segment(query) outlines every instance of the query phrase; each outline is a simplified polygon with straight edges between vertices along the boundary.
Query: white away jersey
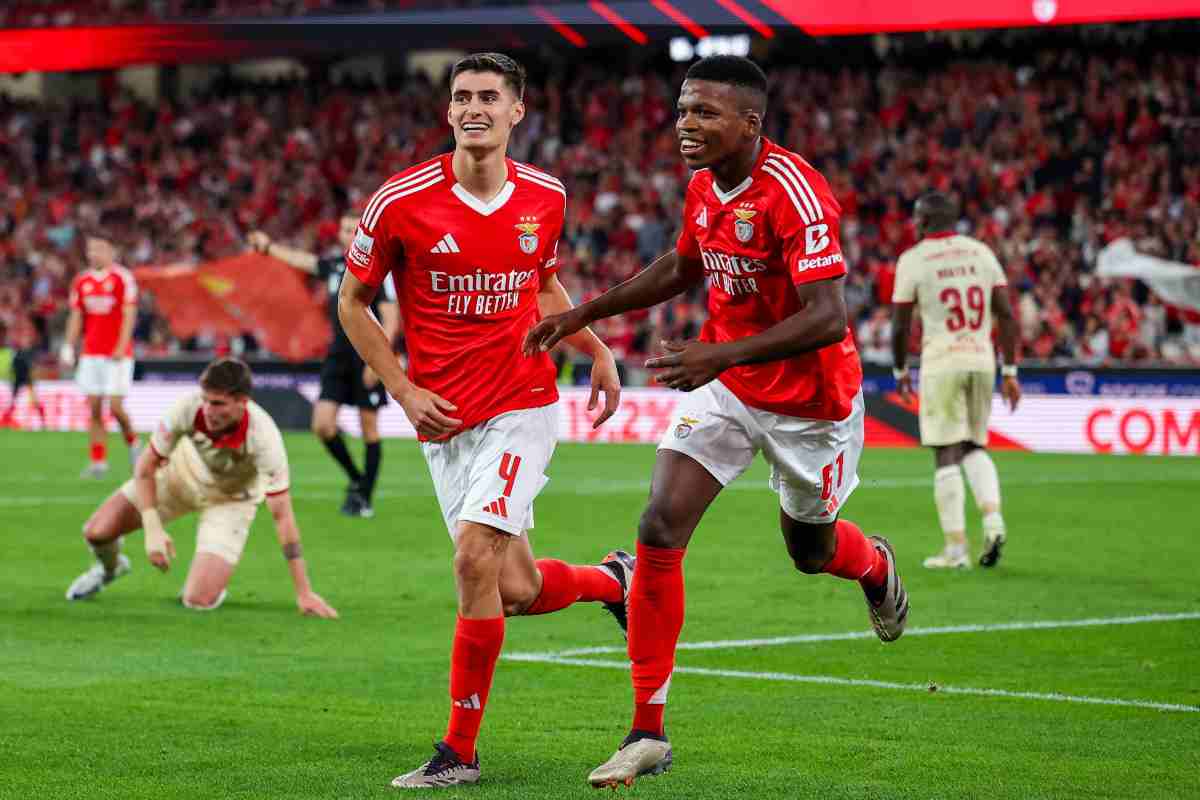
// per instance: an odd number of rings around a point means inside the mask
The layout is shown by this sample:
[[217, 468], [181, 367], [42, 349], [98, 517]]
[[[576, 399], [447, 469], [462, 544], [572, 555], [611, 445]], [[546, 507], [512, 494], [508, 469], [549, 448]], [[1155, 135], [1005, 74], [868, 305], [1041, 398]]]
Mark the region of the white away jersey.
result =
[[946, 233], [928, 236], [903, 253], [898, 261], [893, 298], [894, 303], [918, 303], [923, 327], [921, 363], [922, 372], [959, 370], [968, 371], [995, 369], [995, 355], [992, 339], [991, 295], [994, 288], [1007, 285], [1005, 273], [991, 250], [983, 243], [969, 236]]

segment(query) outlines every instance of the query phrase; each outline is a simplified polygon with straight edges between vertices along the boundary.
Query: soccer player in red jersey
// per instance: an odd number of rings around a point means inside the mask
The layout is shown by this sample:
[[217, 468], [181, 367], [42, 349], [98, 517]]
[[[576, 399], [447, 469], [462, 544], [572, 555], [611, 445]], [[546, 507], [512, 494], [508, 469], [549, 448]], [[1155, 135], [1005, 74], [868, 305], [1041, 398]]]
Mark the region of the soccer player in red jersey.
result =
[[[544, 474], [555, 446], [557, 422], [555, 368], [546, 353], [523, 354], [523, 337], [541, 316], [570, 310], [571, 301], [556, 276], [556, 251], [565, 215], [565, 188], [555, 177], [505, 157], [510, 133], [523, 117], [524, 69], [505, 54], [487, 53], [465, 57], [452, 68], [448, 119], [456, 140], [455, 150], [393, 176], [368, 202], [347, 256], [347, 270], [340, 289], [339, 315], [352, 344], [402, 407], [416, 429], [454, 550], [458, 613], [451, 658], [449, 726], [430, 761], [391, 782], [397, 788], [436, 788], [477, 782], [480, 768], [475, 744], [504, 635], [505, 616], [551, 613], [579, 601], [601, 601], [624, 628], [626, 598], [635, 562], [626, 552], [613, 552], [599, 565], [576, 566], [550, 559], [535, 560], [525, 531], [533, 526], [532, 504], [547, 480]], [[620, 386], [613, 354], [589, 331], [582, 328], [566, 341], [593, 359], [591, 409], [605, 393], [605, 406], [594, 424], [605, 422], [618, 408]], [[407, 334], [409, 368], [406, 376], [368, 306], [388, 273], [394, 276]]]
[[636, 571], [628, 603], [628, 645], [636, 705], [631, 731], [615, 755], [588, 777], [593, 786], [630, 785], [638, 775], [663, 772], [673, 756], [662, 724], [678, 637], [684, 618], [683, 558], [693, 531], [712, 500], [762, 452], [772, 467], [771, 485], [780, 495], [780, 524], [789, 555], [798, 570], [858, 581], [864, 590], [872, 623], [881, 640], [892, 641], [902, 634], [909, 608], [889, 543], [881, 537], [866, 537], [854, 523], [839, 519], [839, 512], [858, 482], [856, 471], [864, 440], [861, 368], [847, 323], [841, 278], [847, 273], [839, 242], [839, 207], [822, 175], [804, 160], [760, 135], [766, 103], [766, 77], [759, 67], [743, 57], [719, 56], [700, 60], [689, 69], [679, 97], [676, 127], [682, 158], [695, 171], [687, 191], [682, 230], [675, 248], [637, 275], [590, 302], [540, 322], [527, 336], [526, 352], [542, 351], [595, 320], [660, 303], [706, 281], [709, 315], [698, 341], [665, 343], [667, 355], [647, 361], [660, 384], [689, 393], [680, 404], [678, 422], [664, 433], [653, 474], [650, 501], [639, 522]]
[[103, 399], [108, 397], [110, 413], [117, 421], [130, 451], [131, 464], [135, 464], [140, 453], [138, 439], [123, 405], [123, 398], [131, 389], [134, 368], [132, 339], [137, 310], [137, 286], [132, 274], [115, 261], [115, 249], [110, 241], [90, 234], [85, 239], [85, 254], [89, 269], [80, 273], [73, 279], [70, 289], [70, 314], [59, 359], [68, 366], [74, 362], [76, 344], [82, 331], [83, 345], [76, 372], [76, 382], [87, 398], [90, 414], [90, 462], [80, 477], [99, 478], [106, 474], [108, 467], [106, 456], [106, 432], [103, 417]]

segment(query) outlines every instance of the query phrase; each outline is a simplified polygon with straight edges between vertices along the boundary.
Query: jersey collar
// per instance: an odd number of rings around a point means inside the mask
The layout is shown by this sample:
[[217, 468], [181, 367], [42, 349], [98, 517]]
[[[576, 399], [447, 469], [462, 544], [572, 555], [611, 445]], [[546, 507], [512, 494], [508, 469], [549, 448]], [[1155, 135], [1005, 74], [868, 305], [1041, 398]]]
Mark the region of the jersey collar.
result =
[[498, 194], [486, 202], [480, 199], [471, 193], [457, 181], [454, 175], [452, 163], [453, 155], [451, 154], [443, 165], [449, 178], [455, 181], [451, 187], [451, 191], [462, 203], [483, 216], [489, 216], [504, 206], [512, 196], [516, 188], [513, 179], [514, 170], [511, 160], [506, 158], [506, 165], [508, 172], [508, 178]]
[[718, 187], [714, 176], [711, 182], [711, 189], [715, 197], [722, 205], [726, 205], [751, 187], [767, 156], [774, 146], [766, 136], [760, 136], [760, 152], [748, 176], [729, 192], [724, 192]]
[[942, 239], [951, 237], [957, 234], [953, 231], [942, 231], [940, 232], [926, 234], [922, 239]]
[[247, 408], [238, 426], [231, 432], [214, 439], [208, 427], [201, 408], [197, 410], [194, 420], [194, 429], [209, 438], [216, 449], [238, 449], [244, 444], [247, 438], [250, 414]]

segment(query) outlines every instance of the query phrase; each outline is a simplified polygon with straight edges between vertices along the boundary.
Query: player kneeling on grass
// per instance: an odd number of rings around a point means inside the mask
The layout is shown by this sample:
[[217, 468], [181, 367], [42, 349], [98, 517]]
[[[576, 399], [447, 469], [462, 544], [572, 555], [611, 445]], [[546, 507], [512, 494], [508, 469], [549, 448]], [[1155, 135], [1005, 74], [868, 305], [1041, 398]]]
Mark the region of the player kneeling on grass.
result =
[[290, 499], [288, 464], [281, 433], [267, 412], [250, 400], [251, 372], [243, 361], [225, 358], [210, 363], [200, 377], [200, 391], [185, 396], [176, 402], [159, 425], [135, 467], [135, 477], [109, 496], [84, 525], [83, 534], [99, 562], [72, 582], [65, 596], [71, 601], [90, 597], [132, 569], [129, 558], [120, 553], [120, 537], [141, 528], [145, 533], [145, 546], [149, 562], [165, 573], [175, 555], [174, 544], [162, 525], [189, 512], [198, 513], [196, 551], [180, 598], [186, 607], [199, 610], [214, 610], [225, 600], [227, 586], [244, 548], [258, 506], [265, 499], [294, 582], [299, 609], [305, 614], [336, 619], [337, 612], [311, 589], [301, 549], [300, 536]]

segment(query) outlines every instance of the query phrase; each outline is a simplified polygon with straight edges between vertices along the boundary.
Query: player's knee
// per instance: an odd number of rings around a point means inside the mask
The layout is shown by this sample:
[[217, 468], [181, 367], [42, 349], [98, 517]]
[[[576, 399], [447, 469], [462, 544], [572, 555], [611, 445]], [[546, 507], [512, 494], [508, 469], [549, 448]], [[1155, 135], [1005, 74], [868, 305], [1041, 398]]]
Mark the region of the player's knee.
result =
[[522, 616], [533, 604], [537, 598], [537, 587], [532, 584], [523, 584], [519, 586], [505, 586], [502, 596], [503, 613], [507, 617]]
[[223, 599], [224, 591], [216, 588], [201, 588], [189, 587], [182, 596], [182, 602], [185, 607], [195, 610], [211, 610], [216, 608]]
[[101, 543], [110, 539], [111, 537], [106, 535], [107, 531], [105, 526], [99, 513], [95, 513], [86, 521], [82, 527], [82, 534], [86, 541], [90, 543]]
[[323, 440], [328, 440], [334, 438], [337, 432], [336, 424], [326, 420], [313, 418], [312, 427], [312, 432], [319, 438]]
[[638, 536], [641, 543], [658, 548], [679, 548], [686, 545], [686, 533], [680, 530], [672, 521], [669, 514], [659, 505], [652, 502], [643, 513], [639, 522]]
[[454, 572], [459, 585], [474, 585], [483, 582], [496, 572], [495, 566], [485, 553], [472, 548], [460, 548], [454, 558]]
[[836, 536], [809, 535], [801, 537], [796, 537], [790, 540], [788, 550], [796, 569], [806, 574], [817, 574], [822, 572], [834, 556], [836, 548]]

